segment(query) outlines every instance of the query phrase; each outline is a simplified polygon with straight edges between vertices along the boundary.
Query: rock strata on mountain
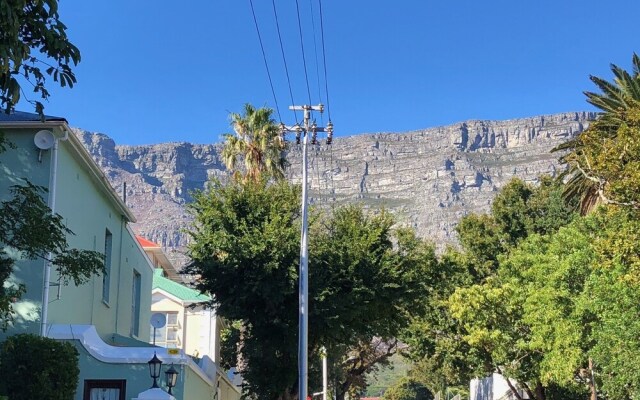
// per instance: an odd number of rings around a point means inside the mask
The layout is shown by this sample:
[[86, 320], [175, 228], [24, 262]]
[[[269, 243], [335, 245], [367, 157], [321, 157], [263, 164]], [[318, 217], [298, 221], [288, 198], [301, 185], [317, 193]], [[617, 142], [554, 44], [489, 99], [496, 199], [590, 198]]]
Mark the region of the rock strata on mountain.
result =
[[[320, 205], [361, 202], [368, 207], [384, 207], [396, 214], [400, 223], [412, 225], [420, 235], [433, 241], [441, 248], [446, 244], [455, 242], [455, 224], [466, 213], [488, 211], [495, 193], [514, 175], [532, 183], [542, 174], [556, 175], [560, 168], [557, 154], [549, 154], [552, 148], [583, 131], [595, 117], [595, 113], [579, 112], [501, 121], [468, 121], [458, 124], [403, 133], [374, 133], [335, 139], [332, 146], [320, 145], [310, 147], [309, 176], [311, 201]], [[172, 143], [138, 146], [118, 146], [106, 135], [75, 130], [117, 190], [122, 194], [126, 182], [126, 201], [138, 219], [134, 229], [145, 237], [162, 245], [176, 264], [182, 265], [186, 260], [181, 251], [187, 243], [187, 236], [183, 230], [189, 226], [190, 220], [184, 205], [191, 200], [190, 191], [204, 188], [207, 181], [213, 177], [225, 179], [226, 172], [220, 157], [221, 146]], [[301, 182], [301, 146], [292, 145], [288, 155], [290, 163], [289, 178], [295, 182]]]

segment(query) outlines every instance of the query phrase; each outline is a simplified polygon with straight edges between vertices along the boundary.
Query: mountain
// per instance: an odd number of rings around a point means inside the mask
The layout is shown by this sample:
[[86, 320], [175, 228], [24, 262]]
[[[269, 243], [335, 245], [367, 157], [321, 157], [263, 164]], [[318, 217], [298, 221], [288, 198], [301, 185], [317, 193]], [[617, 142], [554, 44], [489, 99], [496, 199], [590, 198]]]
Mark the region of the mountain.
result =
[[[501, 121], [486, 121], [472, 120], [447, 126], [401, 133], [378, 133], [336, 138], [331, 146], [323, 145], [310, 146], [309, 157], [310, 202], [323, 206], [348, 202], [361, 202], [367, 207], [384, 207], [396, 214], [400, 223], [412, 225], [420, 235], [435, 242], [439, 248], [456, 241], [455, 224], [467, 213], [488, 211], [492, 200], [498, 190], [514, 175], [532, 183], [542, 174], [555, 175], [564, 168], [558, 164], [558, 154], [549, 154], [552, 148], [583, 131], [596, 115], [590, 112], [575, 112]], [[227, 175], [220, 157], [221, 144], [203, 145], [183, 142], [135, 146], [116, 145], [107, 135], [75, 129], [75, 131], [116, 189], [122, 194], [126, 182], [126, 201], [139, 220], [133, 228], [143, 236], [163, 246], [172, 260], [179, 266], [187, 260], [181, 252], [188, 240], [183, 230], [189, 226], [190, 218], [185, 211], [185, 204], [191, 200], [190, 191], [202, 189], [210, 178], [226, 179]], [[298, 184], [301, 180], [301, 147], [292, 143], [287, 156], [291, 164], [288, 178]]]

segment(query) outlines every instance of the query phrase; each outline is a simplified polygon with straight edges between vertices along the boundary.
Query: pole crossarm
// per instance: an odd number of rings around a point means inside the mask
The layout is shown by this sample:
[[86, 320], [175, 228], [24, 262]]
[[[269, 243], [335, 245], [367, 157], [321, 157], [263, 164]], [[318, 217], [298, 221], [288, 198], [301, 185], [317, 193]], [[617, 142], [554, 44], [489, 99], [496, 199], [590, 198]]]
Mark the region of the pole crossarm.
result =
[[333, 135], [333, 125], [330, 119], [325, 127], [319, 127], [314, 121], [310, 124], [311, 111], [318, 111], [323, 114], [324, 108], [323, 103], [315, 106], [305, 105], [296, 106], [296, 105], [289, 106], [289, 109], [295, 111], [304, 111], [304, 125], [297, 124], [293, 125], [286, 125], [282, 122], [280, 125], [282, 137], [288, 132], [296, 132], [296, 144], [300, 144], [302, 134], [307, 135], [310, 131], [312, 135], [311, 142], [312, 145], [318, 144], [317, 137], [317, 132], [323, 132], [327, 133], [327, 140], [326, 144], [329, 145], [332, 143]]

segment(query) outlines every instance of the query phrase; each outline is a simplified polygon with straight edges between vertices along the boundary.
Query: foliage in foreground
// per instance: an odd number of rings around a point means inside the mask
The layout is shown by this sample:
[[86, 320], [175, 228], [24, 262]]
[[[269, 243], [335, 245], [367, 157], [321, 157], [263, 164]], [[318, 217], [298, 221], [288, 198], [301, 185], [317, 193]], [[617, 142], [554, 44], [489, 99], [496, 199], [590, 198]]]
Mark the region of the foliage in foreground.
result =
[[49, 399], [54, 400], [73, 400], [75, 393], [79, 375], [78, 358], [78, 352], [72, 344], [34, 335], [21, 334], [7, 338], [0, 350], [0, 374], [3, 378], [0, 382], [0, 394], [4, 395], [13, 400]]
[[[68, 39], [65, 26], [59, 17], [57, 0], [37, 0], [15, 1], [1, 0], [0, 5], [0, 31], [2, 35], [0, 46], [0, 107], [7, 112], [12, 111], [26, 91], [23, 85], [27, 84], [27, 91], [38, 94], [41, 100], [48, 100], [49, 92], [45, 85], [48, 76], [63, 87], [72, 87], [77, 82], [71, 67], [80, 63], [80, 52]], [[37, 113], [42, 115], [44, 107], [40, 100], [25, 99], [33, 105]]]
[[[200, 276], [197, 288], [212, 295], [219, 314], [227, 319], [240, 321], [238, 360], [237, 364], [247, 382], [246, 391], [262, 399], [288, 399], [297, 396], [297, 355], [299, 236], [300, 232], [299, 188], [283, 181], [271, 184], [235, 181], [226, 186], [214, 185], [207, 191], [196, 195], [191, 209], [196, 221], [192, 236], [190, 272]], [[309, 296], [309, 347], [312, 387], [319, 382], [319, 352], [321, 345], [327, 348], [333, 376], [340, 384], [339, 396], [343, 395], [354, 385], [362, 385], [354, 378], [365, 374], [370, 365], [352, 362], [368, 352], [357, 351], [355, 357], [353, 351], [364, 345], [369, 346], [375, 338], [382, 338], [386, 347], [407, 323], [413, 309], [422, 307], [421, 297], [433, 272], [428, 271], [436, 262], [433, 248], [423, 243], [409, 230], [392, 230], [393, 220], [389, 214], [369, 215], [357, 206], [336, 209], [331, 215], [314, 214], [311, 220]]]

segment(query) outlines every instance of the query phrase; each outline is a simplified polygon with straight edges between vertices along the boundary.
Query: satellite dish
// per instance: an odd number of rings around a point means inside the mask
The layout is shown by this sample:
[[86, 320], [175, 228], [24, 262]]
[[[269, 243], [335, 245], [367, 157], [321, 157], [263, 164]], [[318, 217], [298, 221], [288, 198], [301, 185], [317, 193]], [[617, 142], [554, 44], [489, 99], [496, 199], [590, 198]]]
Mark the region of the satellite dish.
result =
[[152, 327], [153, 327], [157, 329], [163, 328], [166, 324], [166, 315], [163, 313], [154, 313], [151, 317], [150, 322]]
[[52, 132], [47, 130], [41, 130], [36, 133], [34, 138], [34, 142], [37, 148], [41, 150], [48, 150], [53, 146], [55, 138]]

